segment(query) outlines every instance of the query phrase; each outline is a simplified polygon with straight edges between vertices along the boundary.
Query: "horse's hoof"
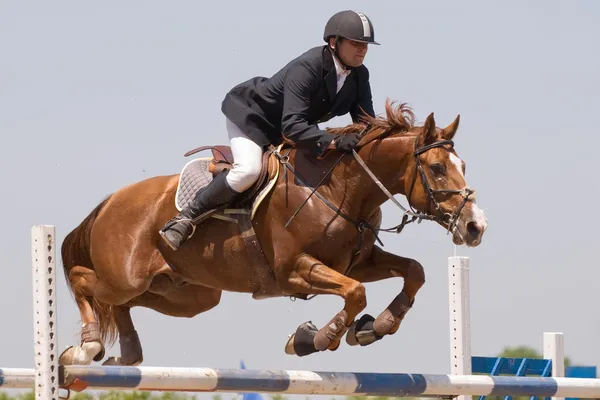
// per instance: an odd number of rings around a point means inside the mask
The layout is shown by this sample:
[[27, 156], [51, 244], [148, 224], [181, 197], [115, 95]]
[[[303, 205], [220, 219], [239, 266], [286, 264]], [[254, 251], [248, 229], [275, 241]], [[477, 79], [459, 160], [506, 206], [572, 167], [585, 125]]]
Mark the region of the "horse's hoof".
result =
[[368, 314], [364, 314], [360, 319], [355, 321], [350, 327], [346, 335], [346, 342], [351, 346], [359, 345], [364, 346], [371, 344], [381, 339], [383, 337], [376, 334], [373, 325], [375, 318]]
[[314, 338], [317, 331], [318, 331], [315, 325], [308, 321], [299, 326], [294, 334], [290, 335], [285, 347], [286, 354], [292, 355], [305, 356], [319, 351], [314, 346]]
[[295, 334], [291, 334], [290, 336], [289, 334], [288, 340], [285, 346], [285, 353], [289, 355], [295, 355], [296, 353], [294, 348], [294, 344]]
[[74, 346], [68, 346], [60, 355], [58, 361], [59, 361], [59, 365], [73, 365], [74, 358], [74, 354], [75, 350], [74, 351]]
[[95, 341], [93, 342], [86, 342], [79, 346], [69, 346], [63, 351], [59, 357], [59, 365], [90, 365], [92, 361], [98, 361], [104, 354], [104, 349], [101, 343]]

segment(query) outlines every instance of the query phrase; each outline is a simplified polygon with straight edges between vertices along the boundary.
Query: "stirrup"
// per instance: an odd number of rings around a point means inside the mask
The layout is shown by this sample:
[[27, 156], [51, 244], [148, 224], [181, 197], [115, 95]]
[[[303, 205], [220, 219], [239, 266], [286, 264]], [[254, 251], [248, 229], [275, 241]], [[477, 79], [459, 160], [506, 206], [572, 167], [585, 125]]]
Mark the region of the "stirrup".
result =
[[194, 234], [196, 230], [196, 224], [193, 218], [186, 217], [179, 214], [167, 222], [159, 231], [160, 235], [164, 237], [164, 234], [172, 227], [177, 224], [185, 221], [189, 221], [189, 223], [192, 227], [192, 231], [182, 242], [182, 243], [190, 239]]
[[183, 221], [189, 221], [194, 229], [196, 224], [194, 223], [194, 219], [192, 218], [187, 217], [183, 216], [179, 214], [169, 220], [159, 231], [164, 232], [173, 226]]
[[[194, 235], [196, 228], [196, 226], [192, 224], [192, 229], [190, 234], [186, 236], [181, 236], [181, 240], [177, 240], [177, 244], [171, 241], [167, 236], [170, 229], [167, 227], [160, 230], [159, 233], [163, 240], [172, 250], [176, 251]], [[181, 232], [173, 229], [174, 233], [180, 236]], [[174, 224], [169, 224], [169, 227], [173, 225]]]

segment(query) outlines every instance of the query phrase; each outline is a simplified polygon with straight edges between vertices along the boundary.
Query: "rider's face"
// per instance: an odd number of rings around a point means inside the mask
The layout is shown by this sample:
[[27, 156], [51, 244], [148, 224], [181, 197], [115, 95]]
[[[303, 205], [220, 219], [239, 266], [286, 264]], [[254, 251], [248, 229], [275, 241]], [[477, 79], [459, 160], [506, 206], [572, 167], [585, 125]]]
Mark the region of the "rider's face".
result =
[[356, 67], [361, 66], [363, 62], [368, 50], [368, 44], [351, 40], [338, 40], [338, 52], [343, 62], [347, 65], [352, 67]]

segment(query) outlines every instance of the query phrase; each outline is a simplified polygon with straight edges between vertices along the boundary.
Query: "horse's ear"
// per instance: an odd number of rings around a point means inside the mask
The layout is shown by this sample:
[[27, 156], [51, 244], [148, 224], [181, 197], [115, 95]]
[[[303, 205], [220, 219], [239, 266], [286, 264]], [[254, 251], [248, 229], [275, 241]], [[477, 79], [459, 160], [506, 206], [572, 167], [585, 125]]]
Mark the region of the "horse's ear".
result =
[[427, 117], [423, 126], [423, 130], [422, 137], [421, 141], [423, 146], [433, 143], [437, 140], [436, 133], [436, 128], [434, 114], [432, 111]]
[[459, 125], [460, 119], [460, 113], [456, 118], [450, 125], [443, 129], [441, 133], [441, 137], [445, 140], [452, 140], [457, 131]]

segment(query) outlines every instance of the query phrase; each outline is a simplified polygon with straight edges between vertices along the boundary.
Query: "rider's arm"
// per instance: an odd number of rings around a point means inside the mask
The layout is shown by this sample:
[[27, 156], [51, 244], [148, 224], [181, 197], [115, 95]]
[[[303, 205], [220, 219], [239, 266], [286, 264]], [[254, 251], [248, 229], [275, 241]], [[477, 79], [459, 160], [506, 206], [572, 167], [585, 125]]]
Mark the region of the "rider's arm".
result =
[[289, 139], [296, 143], [300, 147], [308, 148], [318, 155], [322, 155], [330, 146], [335, 136], [321, 129], [315, 124], [309, 124], [307, 119], [311, 93], [318, 89], [318, 85], [317, 73], [311, 65], [307, 62], [300, 62], [291, 66], [285, 75], [284, 80], [283, 106], [282, 119], [282, 129], [284, 137]]

